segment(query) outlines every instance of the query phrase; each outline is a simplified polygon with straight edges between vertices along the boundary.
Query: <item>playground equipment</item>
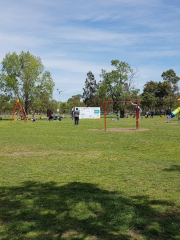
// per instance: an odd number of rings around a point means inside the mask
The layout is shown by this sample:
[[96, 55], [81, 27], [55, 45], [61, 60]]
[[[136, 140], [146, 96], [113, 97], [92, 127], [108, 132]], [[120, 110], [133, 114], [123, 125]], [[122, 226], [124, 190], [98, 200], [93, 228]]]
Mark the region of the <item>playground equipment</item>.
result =
[[105, 132], [106, 130], [106, 104], [109, 103], [123, 103], [127, 104], [125, 103], [130, 103], [134, 105], [135, 107], [136, 105], [136, 130], [139, 130], [139, 121], [141, 109], [140, 108], [138, 105], [138, 101], [105, 101], [104, 104], [104, 120]]
[[[19, 109], [19, 111], [15, 114], [16, 115], [13, 120], [18, 120], [19, 119], [20, 120], [21, 119], [22, 120], [23, 117], [21, 113], [21, 110]], [[24, 110], [23, 110], [24, 115], [25, 115]], [[25, 118], [27, 117], [25, 116]], [[22, 107], [22, 106], [21, 106]], [[23, 109], [23, 108], [22, 109]]]
[[19, 120], [15, 118], [15, 119], [14, 118], [14, 116], [18, 106], [19, 104], [19, 108], [20, 107], [18, 112], [17, 112], [16, 116], [20, 116], [20, 117], [19, 121], [20, 120], [24, 119], [25, 124], [27, 119], [27, 118], [25, 114], [25, 108], [29, 108], [33, 116], [35, 116], [34, 112], [30, 106], [21, 105], [19, 100], [18, 98], [14, 109], [13, 115], [11, 120], [11, 124], [13, 119], [14, 120]]
[[20, 103], [19, 99], [18, 98], [14, 109], [14, 110], [11, 120], [10, 124], [11, 123], [12, 123], [16, 110], [19, 104], [21, 114], [22, 114], [24, 121], [24, 123], [26, 123], [26, 119], [24, 114], [23, 109]]
[[[180, 107], [177, 108], [172, 112], [171, 117], [172, 118], [178, 114], [180, 113]], [[180, 97], [179, 99], [176, 100], [180, 101]]]
[[[29, 106], [21, 105], [25, 118], [27, 119], [29, 117], [26, 117], [25, 110], [25, 108], [30, 109], [31, 113], [31, 114], [35, 116], [35, 114], [31, 107]], [[22, 121], [23, 118], [22, 114], [19, 113], [21, 113], [21, 109], [19, 109], [18, 113], [16, 114], [17, 118], [19, 115]], [[18, 119], [13, 119], [16, 120]]]
[[32, 115], [36, 115], [35, 114], [31, 107], [29, 106], [24, 106], [23, 104], [22, 108], [23, 108], [25, 112], [25, 108], [29, 108], [32, 114]]

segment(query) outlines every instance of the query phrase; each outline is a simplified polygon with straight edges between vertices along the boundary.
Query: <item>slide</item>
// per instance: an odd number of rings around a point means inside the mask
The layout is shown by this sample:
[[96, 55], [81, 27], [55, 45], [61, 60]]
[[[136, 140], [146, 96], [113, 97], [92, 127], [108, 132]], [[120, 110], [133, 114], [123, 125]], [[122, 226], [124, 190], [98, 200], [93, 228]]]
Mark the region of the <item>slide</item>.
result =
[[180, 114], [180, 107], [179, 107], [173, 111], [171, 115], [171, 119], [172, 118], [178, 114], [179, 112]]

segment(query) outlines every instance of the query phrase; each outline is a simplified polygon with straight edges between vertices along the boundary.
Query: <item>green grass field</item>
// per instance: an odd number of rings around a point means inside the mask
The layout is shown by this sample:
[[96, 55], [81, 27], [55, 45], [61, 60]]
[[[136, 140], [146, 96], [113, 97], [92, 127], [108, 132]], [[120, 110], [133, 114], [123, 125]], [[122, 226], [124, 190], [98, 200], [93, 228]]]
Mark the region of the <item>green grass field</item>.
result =
[[[11, 124], [6, 120], [0, 120], [0, 239], [4, 240], [13, 239], [26, 239], [103, 240], [158, 240], [180, 240], [180, 122], [175, 117], [170, 125], [166, 123], [166, 119], [155, 115], [154, 119], [140, 119], [140, 129], [150, 129], [146, 131], [131, 131], [127, 132], [109, 131], [103, 131], [104, 125], [104, 119], [92, 120], [80, 120], [80, 125], [75, 127], [72, 119], [64, 119], [60, 122], [56, 121], [51, 122], [44, 120], [37, 120], [34, 124], [30, 121], [26, 124], [22, 121], [15, 121]], [[135, 129], [135, 119], [130, 118], [117, 121], [107, 120], [107, 128], [124, 128]]]

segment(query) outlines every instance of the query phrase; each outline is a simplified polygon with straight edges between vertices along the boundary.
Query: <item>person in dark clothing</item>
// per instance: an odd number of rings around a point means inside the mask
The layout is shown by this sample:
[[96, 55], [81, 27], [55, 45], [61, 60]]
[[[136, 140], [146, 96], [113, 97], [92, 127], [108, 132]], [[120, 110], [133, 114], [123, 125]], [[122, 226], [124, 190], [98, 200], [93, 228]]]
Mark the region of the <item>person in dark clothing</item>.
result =
[[171, 123], [171, 111], [170, 107], [166, 110], [167, 122], [167, 123]]
[[49, 117], [49, 121], [53, 120], [53, 116], [52, 113]]
[[75, 111], [74, 111], [75, 125], [76, 126], [80, 125], [79, 124], [79, 112], [77, 107]]
[[155, 111], [151, 111], [151, 118], [153, 118], [154, 112]]

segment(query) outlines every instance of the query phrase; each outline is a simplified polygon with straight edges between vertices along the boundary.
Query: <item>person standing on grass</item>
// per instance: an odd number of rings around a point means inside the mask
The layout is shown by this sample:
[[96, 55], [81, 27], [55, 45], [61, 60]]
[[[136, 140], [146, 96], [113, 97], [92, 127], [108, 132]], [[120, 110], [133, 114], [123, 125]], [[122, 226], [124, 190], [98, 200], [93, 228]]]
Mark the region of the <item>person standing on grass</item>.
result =
[[170, 107], [166, 110], [167, 122], [167, 123], [171, 123], [171, 111]]
[[151, 111], [151, 118], [153, 118], [154, 112], [155, 111]]
[[79, 112], [77, 107], [74, 112], [75, 124], [75, 126], [78, 126], [79, 124]]

